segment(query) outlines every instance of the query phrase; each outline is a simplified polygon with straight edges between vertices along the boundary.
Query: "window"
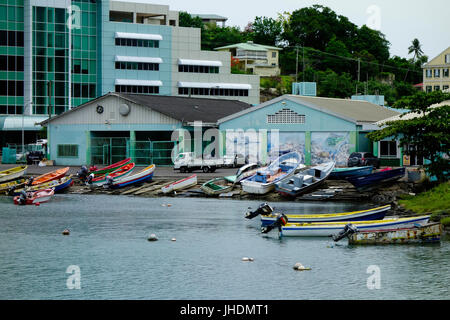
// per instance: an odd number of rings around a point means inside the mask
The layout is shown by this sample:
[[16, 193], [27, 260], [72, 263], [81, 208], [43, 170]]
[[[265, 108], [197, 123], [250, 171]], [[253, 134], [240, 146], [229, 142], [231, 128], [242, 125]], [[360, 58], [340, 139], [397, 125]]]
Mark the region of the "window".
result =
[[448, 79], [449, 75], [449, 69], [447, 68], [445, 69], [443, 69], [443, 77], [447, 77]]
[[449, 89], [449, 85], [444, 85], [443, 88], [443, 90], [448, 90]]
[[450, 63], [450, 54], [446, 54], [445, 57], [445, 63]]
[[155, 63], [146, 63], [126, 62], [117, 62], [115, 63], [115, 67], [116, 69], [133, 70], [144, 70], [155, 71], [159, 71], [159, 64]]
[[426, 86], [426, 92], [428, 93], [432, 92], [432, 86]]
[[380, 141], [380, 157], [385, 158], [397, 158], [397, 142], [395, 141]]
[[272, 58], [276, 58], [277, 56], [277, 52], [272, 52]]
[[140, 40], [134, 39], [120, 38], [116, 38], [115, 41], [116, 46], [127, 46], [140, 47], [159, 48], [159, 41], [157, 40]]
[[179, 72], [201, 73], [219, 73], [219, 67], [213, 66], [205, 66], [185, 65], [179, 65]]
[[436, 78], [440, 78], [440, 69], [434, 69], [434, 77]]
[[77, 158], [78, 156], [78, 145], [58, 145], [57, 151], [58, 157], [64, 157], [73, 158]]
[[122, 93], [133, 93], [152, 94], [159, 94], [159, 87], [157, 86], [141, 86], [121, 85], [116, 85], [115, 88], [115, 92]]
[[248, 96], [249, 92], [248, 90], [236, 89], [228, 89], [208, 88], [179, 88], [178, 93], [181, 95], [189, 95], [212, 96]]
[[434, 91], [440, 91], [440, 87], [441, 86], [438, 85], [434, 86]]
[[270, 124], [305, 124], [305, 115], [300, 115], [290, 109], [283, 109], [272, 115], [267, 115], [267, 123]]
[[426, 72], [426, 77], [428, 78], [432, 78], [432, 69], [427, 69]]

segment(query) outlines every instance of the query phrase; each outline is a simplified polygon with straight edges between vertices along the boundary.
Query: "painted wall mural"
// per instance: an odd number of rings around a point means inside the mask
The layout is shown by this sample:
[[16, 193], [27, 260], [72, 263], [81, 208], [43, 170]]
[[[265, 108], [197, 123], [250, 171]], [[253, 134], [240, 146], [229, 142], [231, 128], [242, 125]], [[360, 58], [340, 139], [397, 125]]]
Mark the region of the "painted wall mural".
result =
[[313, 132], [311, 135], [311, 162], [313, 165], [331, 161], [336, 161], [336, 166], [346, 166], [348, 158], [350, 154], [350, 150], [355, 147], [350, 141], [350, 133], [346, 132]]
[[304, 162], [305, 156], [305, 132], [280, 132], [276, 133], [268, 132], [267, 142], [267, 146], [268, 160], [273, 161], [281, 155], [287, 153], [297, 151], [302, 157], [302, 162]]
[[258, 162], [261, 157], [260, 153], [259, 140], [260, 138], [257, 132], [245, 132], [242, 130], [238, 130], [234, 131], [226, 131], [226, 155], [240, 154], [244, 155], [249, 162]]

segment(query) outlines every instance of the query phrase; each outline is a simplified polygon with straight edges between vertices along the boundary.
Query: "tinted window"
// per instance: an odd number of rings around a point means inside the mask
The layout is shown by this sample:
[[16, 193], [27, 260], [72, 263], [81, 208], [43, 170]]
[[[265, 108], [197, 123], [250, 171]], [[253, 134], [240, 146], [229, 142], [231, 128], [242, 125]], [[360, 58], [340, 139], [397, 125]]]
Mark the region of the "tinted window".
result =
[[350, 157], [351, 158], [361, 158], [361, 154], [359, 153], [352, 153]]

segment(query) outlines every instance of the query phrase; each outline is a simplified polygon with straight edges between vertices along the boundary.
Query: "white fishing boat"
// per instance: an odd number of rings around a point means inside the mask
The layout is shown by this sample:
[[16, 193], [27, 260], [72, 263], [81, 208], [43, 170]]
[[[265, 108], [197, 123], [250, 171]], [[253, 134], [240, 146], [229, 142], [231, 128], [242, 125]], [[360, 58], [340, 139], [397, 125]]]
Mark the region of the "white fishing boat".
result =
[[154, 172], [156, 168], [157, 167], [153, 164], [149, 166], [134, 174], [132, 174], [116, 179], [112, 180], [111, 184], [106, 183], [103, 186], [106, 190], [107, 188], [114, 189], [125, 187], [131, 185], [140, 184], [152, 180]]
[[300, 153], [294, 152], [283, 155], [277, 159], [266, 168], [259, 169], [255, 174], [241, 181], [243, 191], [252, 194], [266, 194], [275, 189], [275, 183], [291, 176], [298, 170], [306, 167], [301, 162], [301, 158]]
[[350, 222], [359, 231], [389, 230], [396, 229], [419, 227], [425, 225], [428, 223], [430, 216], [418, 216], [420, 217], [398, 218], [394, 218], [381, 220], [367, 221], [338, 222], [316, 223], [296, 223], [292, 224], [288, 223], [281, 227], [281, 236], [286, 237], [330, 237], [343, 231]]
[[0, 172], [0, 183], [2, 183], [8, 181], [15, 180], [25, 175], [27, 171], [28, 166], [20, 166], [18, 167], [17, 167], [5, 170]]
[[189, 177], [170, 184], [165, 186], [161, 188], [162, 192], [166, 194], [169, 193], [180, 190], [184, 189], [197, 185], [197, 175], [195, 174]]

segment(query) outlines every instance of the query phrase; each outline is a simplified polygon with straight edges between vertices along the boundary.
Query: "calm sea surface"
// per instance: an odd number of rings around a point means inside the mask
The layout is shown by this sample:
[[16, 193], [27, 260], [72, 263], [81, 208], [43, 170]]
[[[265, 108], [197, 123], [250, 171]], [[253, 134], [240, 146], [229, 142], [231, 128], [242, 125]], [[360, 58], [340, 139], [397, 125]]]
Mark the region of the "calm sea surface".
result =
[[[277, 234], [262, 236], [259, 229], [259, 219], [250, 222], [243, 218], [248, 207], [256, 208], [261, 202], [178, 198], [164, 198], [152, 199], [118, 196], [56, 195], [50, 202], [39, 206], [13, 206], [11, 198], [0, 197], [0, 299], [193, 299], [281, 300], [355, 299], [450, 299], [450, 241], [444, 241], [439, 245], [416, 246], [350, 247], [343, 241], [337, 245], [329, 239], [277, 238]], [[357, 204], [315, 203], [286, 203], [274, 205], [288, 212], [325, 213], [361, 209]], [[67, 281], [74, 273], [66, 273], [69, 266], [79, 266], [81, 289], [68, 290]], [[369, 290], [367, 282], [372, 273], [367, 273], [369, 266], [378, 266], [380, 273], [380, 289]], [[305, 272], [295, 272], [292, 268], [297, 261], [313, 270]], [[148, 242], [146, 238], [154, 232], [160, 241]], [[70, 236], [62, 236], [61, 232], [67, 228], [71, 230]], [[255, 262], [243, 262], [242, 257], [253, 257]]]

